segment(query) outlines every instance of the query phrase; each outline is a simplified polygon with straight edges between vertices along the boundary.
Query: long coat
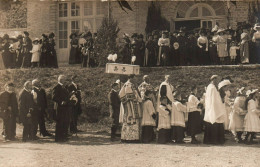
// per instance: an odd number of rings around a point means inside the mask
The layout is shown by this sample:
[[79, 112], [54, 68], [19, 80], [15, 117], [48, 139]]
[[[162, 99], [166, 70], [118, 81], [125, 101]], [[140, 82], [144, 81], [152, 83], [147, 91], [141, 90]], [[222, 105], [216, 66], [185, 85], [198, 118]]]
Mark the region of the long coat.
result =
[[118, 120], [119, 118], [120, 110], [120, 106], [121, 102], [118, 94], [115, 90], [112, 89], [109, 93], [108, 97], [109, 103], [109, 109], [113, 119], [114, 119]]
[[[20, 112], [20, 119], [22, 123], [25, 123], [27, 116], [27, 114], [31, 111], [29, 110], [34, 109], [34, 104], [33, 97], [30, 91], [29, 93], [28, 91], [24, 89], [20, 92], [19, 97], [19, 101], [18, 99], [19, 103], [18, 101]], [[36, 114], [35, 111], [32, 111], [32, 117]]]

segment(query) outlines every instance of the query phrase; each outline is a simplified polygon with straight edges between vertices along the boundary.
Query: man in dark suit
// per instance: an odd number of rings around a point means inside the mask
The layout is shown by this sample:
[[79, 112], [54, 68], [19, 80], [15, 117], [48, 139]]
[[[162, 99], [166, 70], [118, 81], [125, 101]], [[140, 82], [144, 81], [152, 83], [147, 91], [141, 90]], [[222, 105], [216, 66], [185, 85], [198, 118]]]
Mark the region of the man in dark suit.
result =
[[52, 99], [54, 102], [54, 106], [55, 114], [54, 116], [56, 120], [55, 140], [57, 142], [63, 142], [67, 141], [67, 134], [69, 126], [70, 120], [70, 114], [71, 106], [74, 104], [75, 96], [71, 96], [69, 92], [66, 88], [65, 86], [66, 82], [66, 78], [64, 75], [60, 75], [58, 78], [58, 83], [53, 89], [52, 95]]
[[40, 131], [40, 135], [44, 136], [42, 137], [49, 136], [53, 136], [46, 130], [45, 123], [45, 115], [47, 115], [47, 103], [46, 94], [44, 89], [40, 87], [40, 82], [38, 79], [34, 79], [32, 82], [33, 89], [32, 92], [35, 104], [35, 109], [37, 112], [37, 121], [34, 122], [37, 123], [33, 126], [35, 126], [35, 136], [37, 133], [38, 126], [39, 124]]
[[24, 128], [23, 129], [23, 139], [22, 139], [25, 143], [29, 138], [29, 140], [33, 140], [37, 139], [35, 135], [34, 134], [34, 124], [36, 113], [36, 112], [34, 109], [34, 104], [33, 97], [31, 93], [32, 87], [32, 85], [30, 81], [26, 81], [28, 82], [25, 82], [24, 87], [20, 93], [19, 96], [19, 103], [20, 115], [20, 119], [23, 124]]
[[75, 76], [72, 76], [71, 80], [72, 80], [71, 84], [68, 86], [68, 90], [71, 95], [75, 95], [75, 96], [77, 99], [77, 103], [74, 103], [76, 104], [72, 106], [71, 114], [70, 127], [70, 131], [73, 133], [80, 132], [77, 128], [77, 124], [78, 118], [82, 112], [81, 105], [81, 91], [79, 87], [76, 83], [78, 83], [78, 78], [75, 74]]
[[14, 92], [14, 84], [10, 82], [5, 85], [5, 91], [1, 92], [0, 95], [0, 110], [1, 116], [3, 119], [3, 133], [5, 140], [14, 140], [15, 138], [16, 132], [15, 134], [16, 128], [16, 118], [18, 111], [18, 107], [17, 102], [16, 95]]
[[121, 103], [119, 96], [117, 91], [119, 87], [119, 84], [117, 83], [113, 83], [111, 87], [112, 87], [111, 91], [110, 91], [108, 96], [109, 104], [110, 116], [113, 120], [113, 123], [111, 129], [111, 141], [114, 141], [116, 136], [116, 132], [118, 128], [119, 124], [120, 105]]

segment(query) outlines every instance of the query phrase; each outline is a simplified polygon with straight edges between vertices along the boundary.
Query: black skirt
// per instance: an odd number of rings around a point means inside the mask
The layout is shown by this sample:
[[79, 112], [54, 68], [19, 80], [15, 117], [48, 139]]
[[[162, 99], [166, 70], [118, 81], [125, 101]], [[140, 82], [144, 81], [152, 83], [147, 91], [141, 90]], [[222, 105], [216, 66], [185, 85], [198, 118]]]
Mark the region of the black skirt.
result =
[[170, 137], [171, 139], [170, 134], [170, 129], [160, 129], [158, 133], [158, 138], [157, 142], [160, 144], [165, 144], [169, 142], [170, 142]]
[[154, 127], [152, 126], [143, 126], [142, 129], [142, 142], [144, 143], [148, 143], [153, 141], [155, 137], [154, 131]]
[[206, 144], [224, 144], [225, 140], [224, 135], [224, 124], [222, 123], [216, 123], [212, 124], [207, 122], [205, 122], [205, 130], [203, 143]]
[[199, 111], [194, 111], [196, 112], [190, 112], [188, 115], [188, 124], [187, 131], [188, 135], [194, 136], [195, 135], [201, 133], [201, 129], [202, 125], [201, 127], [202, 122], [201, 118], [200, 113]]
[[173, 126], [172, 129], [172, 134], [171, 139], [178, 143], [179, 142], [183, 142], [184, 136], [185, 138], [184, 129], [186, 128], [179, 126]]

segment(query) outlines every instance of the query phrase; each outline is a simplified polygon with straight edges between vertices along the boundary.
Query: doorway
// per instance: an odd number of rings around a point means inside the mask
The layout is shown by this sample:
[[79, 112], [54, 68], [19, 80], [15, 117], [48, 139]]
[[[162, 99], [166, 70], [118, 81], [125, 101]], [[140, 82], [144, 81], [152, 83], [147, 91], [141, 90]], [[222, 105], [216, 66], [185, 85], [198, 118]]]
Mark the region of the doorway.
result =
[[201, 20], [187, 20], [183, 21], [176, 21], [175, 24], [175, 30], [180, 30], [181, 27], [186, 27], [186, 31], [190, 31], [196, 29], [196, 28], [200, 28], [201, 26]]

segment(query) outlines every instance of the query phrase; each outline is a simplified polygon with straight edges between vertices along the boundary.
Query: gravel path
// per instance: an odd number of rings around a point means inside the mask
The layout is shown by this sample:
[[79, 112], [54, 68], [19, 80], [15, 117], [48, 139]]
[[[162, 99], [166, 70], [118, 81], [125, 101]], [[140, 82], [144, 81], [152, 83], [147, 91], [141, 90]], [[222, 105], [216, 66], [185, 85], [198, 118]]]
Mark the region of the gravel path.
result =
[[[0, 166], [7, 167], [12, 166], [37, 167], [46, 166], [50, 167], [54, 166], [69, 167], [87, 166], [104, 167], [157, 167], [196, 166], [200, 167], [205, 166], [228, 166], [237, 167], [241, 166], [258, 167], [260, 166], [260, 144], [254, 145], [235, 144], [229, 136], [229, 139], [224, 146], [194, 145], [189, 144], [179, 145], [170, 144], [164, 145], [154, 144], [121, 144], [119, 141], [115, 142], [110, 142], [108, 132], [92, 131], [88, 130], [76, 136], [72, 136], [70, 141], [65, 143], [55, 143], [52, 138], [41, 138], [40, 140], [31, 142], [23, 143], [20, 140], [12, 142], [4, 142], [2, 138], [0, 138]], [[19, 137], [21, 134], [21, 126], [18, 126], [18, 135]]]

